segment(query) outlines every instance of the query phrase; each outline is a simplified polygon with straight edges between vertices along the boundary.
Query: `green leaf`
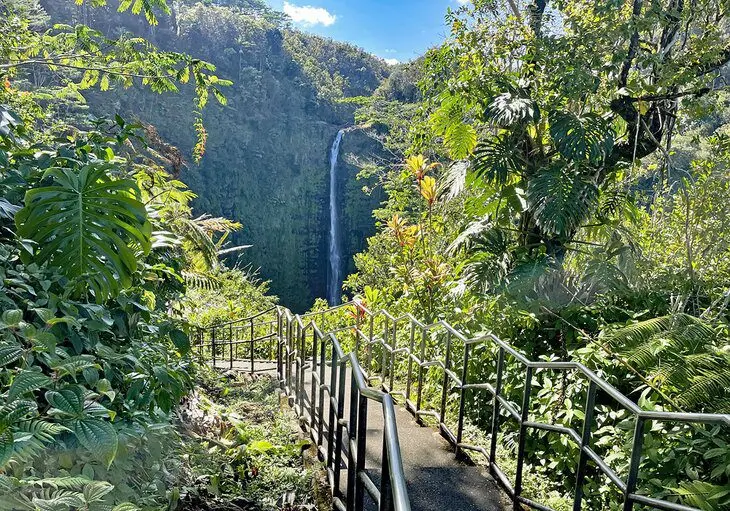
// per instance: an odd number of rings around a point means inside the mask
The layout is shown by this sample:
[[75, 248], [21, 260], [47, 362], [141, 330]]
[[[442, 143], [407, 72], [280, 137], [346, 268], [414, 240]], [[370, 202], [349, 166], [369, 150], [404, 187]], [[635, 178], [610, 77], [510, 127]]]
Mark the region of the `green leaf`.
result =
[[19, 359], [23, 354], [23, 350], [21, 346], [9, 344], [4, 344], [6, 345], [0, 346], [0, 367], [5, 366]]
[[37, 405], [34, 401], [24, 400], [20, 400], [7, 404], [0, 409], [0, 425], [12, 426], [19, 421], [37, 410]]
[[16, 214], [15, 219], [18, 231], [23, 236], [34, 240], [40, 247], [33, 256], [37, 263], [48, 263], [59, 268], [66, 276], [79, 282], [82, 289], [89, 285], [99, 302], [131, 285], [131, 277], [138, 267], [138, 253], [148, 253], [150, 249], [151, 228], [144, 205], [138, 200], [139, 190], [135, 182], [129, 179], [112, 179], [112, 173], [116, 168], [115, 163], [95, 163], [78, 168], [51, 168], [44, 176], [52, 179], [53, 185], [30, 189], [25, 196], [25, 207]]
[[113, 508], [112, 511], [139, 511], [139, 508], [133, 504], [128, 502], [126, 502], [118, 505]]
[[615, 135], [608, 122], [599, 116], [591, 113], [579, 116], [569, 112], [553, 112], [550, 118], [550, 133], [554, 143], [561, 155], [570, 160], [587, 160], [593, 163], [600, 163], [612, 149]]
[[3, 323], [8, 327], [14, 328], [18, 326], [21, 322], [23, 318], [23, 311], [18, 309], [11, 309], [3, 312], [1, 318]]
[[52, 381], [48, 376], [36, 371], [23, 371], [13, 381], [8, 394], [8, 400], [11, 401], [20, 396], [29, 392], [51, 385]]
[[570, 236], [589, 215], [597, 205], [598, 197], [598, 191], [595, 185], [578, 172], [557, 166], [541, 172], [530, 181], [527, 191], [527, 201], [537, 224], [546, 235]]
[[169, 334], [171, 339], [173, 343], [182, 355], [186, 355], [190, 350], [190, 341], [188, 335], [180, 329], [174, 329]]
[[92, 418], [85, 418], [83, 419], [77, 419], [72, 422], [71, 428], [81, 445], [93, 453], [100, 454], [107, 463], [107, 466], [110, 466], [116, 455], [118, 447], [118, 438], [116, 430], [111, 423], [100, 419]]
[[494, 99], [485, 112], [487, 118], [488, 118], [498, 126], [503, 127], [508, 127], [519, 123], [533, 121], [538, 121], [540, 117], [540, 110], [532, 99], [507, 92], [499, 95]]
[[459, 123], [449, 127], [445, 133], [444, 142], [449, 151], [451, 157], [456, 160], [463, 159], [467, 157], [475, 148], [477, 141], [477, 134], [474, 127], [465, 123]]
[[70, 386], [58, 391], [48, 391], [45, 395], [47, 400], [55, 409], [63, 414], [78, 417], [83, 414], [84, 398], [83, 390], [77, 386]]
[[8, 462], [12, 455], [14, 450], [14, 439], [12, 431], [8, 427], [4, 427], [6, 428], [0, 432], [0, 469]]

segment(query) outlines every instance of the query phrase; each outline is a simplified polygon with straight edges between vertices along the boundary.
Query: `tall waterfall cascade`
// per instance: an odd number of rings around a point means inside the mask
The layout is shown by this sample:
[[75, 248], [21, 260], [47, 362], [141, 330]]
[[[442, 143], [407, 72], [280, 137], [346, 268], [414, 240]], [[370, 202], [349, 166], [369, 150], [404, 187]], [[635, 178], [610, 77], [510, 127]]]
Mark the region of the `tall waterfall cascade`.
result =
[[330, 305], [334, 305], [339, 304], [341, 297], [342, 275], [341, 258], [341, 246], [338, 201], [338, 185], [337, 166], [341, 142], [346, 130], [342, 129], [337, 134], [330, 151], [330, 165], [329, 182], [330, 186], [329, 201], [330, 222], [329, 243], [329, 268], [327, 282], [327, 299]]

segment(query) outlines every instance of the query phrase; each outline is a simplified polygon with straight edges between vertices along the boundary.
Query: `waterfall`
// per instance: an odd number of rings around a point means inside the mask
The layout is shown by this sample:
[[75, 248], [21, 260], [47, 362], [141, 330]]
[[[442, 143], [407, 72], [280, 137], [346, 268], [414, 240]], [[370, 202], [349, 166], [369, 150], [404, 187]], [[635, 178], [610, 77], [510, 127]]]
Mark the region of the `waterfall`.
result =
[[330, 188], [329, 201], [330, 221], [329, 244], [329, 269], [327, 283], [327, 298], [330, 305], [334, 305], [339, 304], [341, 296], [342, 277], [341, 273], [341, 242], [339, 232], [339, 215], [337, 201], [337, 167], [340, 145], [343, 136], [346, 130], [343, 129], [338, 132], [330, 151]]

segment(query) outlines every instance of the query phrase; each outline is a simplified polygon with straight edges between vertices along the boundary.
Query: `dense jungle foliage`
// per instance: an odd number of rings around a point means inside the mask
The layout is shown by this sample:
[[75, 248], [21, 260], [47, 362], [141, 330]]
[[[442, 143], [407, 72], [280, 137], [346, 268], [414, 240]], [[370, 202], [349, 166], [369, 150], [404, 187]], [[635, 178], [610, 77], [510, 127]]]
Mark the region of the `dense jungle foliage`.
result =
[[[583, 362], [647, 409], [728, 413], [730, 409], [730, 284], [727, 217], [730, 200], [730, 96], [725, 88], [730, 74], [730, 6], [724, 1], [679, 2], [570, 2], [538, 0], [530, 3], [478, 0], [449, 14], [451, 38], [420, 61], [394, 73], [375, 95], [362, 102], [357, 118], [380, 135], [384, 144], [403, 156], [401, 165], [369, 168], [389, 197], [377, 211], [378, 233], [369, 239], [367, 250], [355, 256], [357, 271], [346, 281], [346, 290], [362, 295], [370, 308], [413, 313], [429, 322], [445, 319], [472, 335], [492, 331], [534, 359], [569, 359]], [[653, 424], [654, 441], [641, 465], [648, 493], [705, 509], [727, 509], [730, 504], [730, 454], [727, 428], [682, 429], [669, 424]], [[576, 451], [556, 434], [533, 437], [528, 497], [558, 509], [571, 509]], [[544, 372], [533, 385], [540, 398], [536, 417], [570, 426], [581, 415], [586, 385]], [[595, 445], [619, 474], [625, 474], [632, 423], [605, 397]], [[609, 483], [594, 483], [584, 497], [592, 509], [619, 509], [621, 500]], [[491, 421], [491, 407], [474, 395], [471, 416], [476, 439]], [[493, 352], [470, 370], [486, 379], [495, 372]], [[513, 368], [516, 404], [524, 374]], [[513, 442], [502, 462], [515, 456], [516, 430], [504, 440]], [[443, 357], [443, 340], [431, 339], [433, 351]], [[699, 455], [689, 445], [708, 450]]]
[[[312, 506], [312, 473], [301, 465], [301, 444], [278, 404], [277, 385], [269, 379], [232, 381], [199, 368], [190, 355], [190, 318], [202, 325], [245, 311], [270, 307], [275, 301], [257, 276], [241, 268], [227, 268], [220, 259], [241, 250], [227, 239], [242, 225], [226, 218], [193, 214], [190, 203], [196, 196], [177, 178], [183, 153], [161, 140], [155, 128], [116, 116], [105, 119], [90, 115], [80, 90], [140, 87], [157, 94], [183, 90], [195, 115], [181, 129], [199, 133], [196, 148], [202, 155], [206, 137], [200, 116], [209, 98], [226, 105], [223, 89], [231, 84], [215, 75], [215, 66], [182, 53], [163, 51], [144, 39], [121, 34], [107, 36], [85, 25], [49, 27], [46, 13], [34, 0], [0, 2], [0, 510], [275, 509], [282, 498], [287, 506]], [[152, 25], [165, 3], [120, 5]]]
[[[730, 413], [730, 184], [730, 24], [728, 0], [547, 1], [478, 0], [446, 14], [452, 33], [445, 43], [413, 62], [393, 67], [357, 48], [297, 32], [283, 16], [257, 0], [203, 3], [136, 0], [112, 6], [56, 0], [0, 0], [0, 509], [131, 511], [137, 509], [312, 509], [321, 504], [312, 490], [313, 471], [301, 465], [302, 449], [270, 380], [222, 376], [196, 364], [191, 355], [191, 323], [205, 326], [236, 319], [277, 304], [269, 288], [295, 309], [305, 309], [325, 290], [328, 150], [339, 128], [357, 126], [343, 140], [342, 205], [345, 255], [355, 254], [343, 291], [361, 296], [367, 307], [411, 314], [429, 323], [445, 319], [471, 336], [493, 332], [533, 359], [581, 361], [646, 410]], [[730, 448], [727, 428], [654, 423], [648, 428], [639, 477], [640, 492], [704, 510], [730, 509]], [[577, 447], [559, 436], [540, 431], [528, 439], [525, 495], [556, 510], [572, 509]], [[534, 419], [581, 429], [586, 382], [541, 371], [533, 378]], [[599, 393], [592, 446], [622, 478], [626, 477], [635, 420]], [[582, 498], [587, 509], [622, 509], [622, 494], [591, 466]], [[472, 391], [467, 409], [469, 441], [483, 444], [493, 410], [483, 395]], [[518, 426], [505, 423], [497, 460], [511, 477], [518, 441]], [[472, 378], [486, 380], [495, 374], [495, 351], [479, 350], [468, 368]], [[503, 385], [510, 402], [518, 403], [524, 376], [517, 364], [507, 365]], [[424, 401], [431, 407], [442, 385], [439, 374], [428, 371]], [[427, 348], [434, 357], [444, 356], [444, 339], [433, 336]], [[342, 322], [360, 318], [358, 308], [339, 310]]]
[[[230, 236], [236, 245], [253, 245], [239, 257], [271, 282], [272, 290], [288, 306], [300, 312], [311, 306], [314, 298], [326, 294], [329, 150], [338, 130], [355, 124], [352, 105], [340, 102], [343, 98], [370, 95], [390, 72], [389, 67], [381, 60], [353, 46], [295, 31], [281, 16], [261, 2], [252, 1], [239, 4], [180, 2], [171, 3], [169, 13], [158, 13], [158, 24], [151, 27], [138, 18], [107, 7], [97, 9], [63, 0], [41, 0], [51, 23], [84, 23], [108, 35], [117, 35], [122, 29], [144, 37], [166, 50], [186, 53], [215, 65], [217, 76], [234, 82], [226, 90], [227, 105], [212, 105], [200, 114], [207, 139], [206, 156], [197, 164], [179, 165], [180, 176], [199, 197], [192, 203], [196, 216], [205, 213], [229, 218], [242, 224], [242, 228]], [[153, 125], [165, 142], [179, 148], [187, 160], [196, 147], [195, 131], [180, 128], [192, 124], [198, 115], [190, 106], [189, 93], [161, 96], [136, 86], [119, 93], [85, 93], [90, 111], [98, 116], [134, 118]], [[358, 159], [389, 156], [374, 141], [354, 130], [343, 141], [339, 163], [342, 248], [346, 261], [365, 248], [364, 239], [374, 233], [370, 212], [376, 207], [383, 196], [362, 194], [362, 183], [357, 183]]]

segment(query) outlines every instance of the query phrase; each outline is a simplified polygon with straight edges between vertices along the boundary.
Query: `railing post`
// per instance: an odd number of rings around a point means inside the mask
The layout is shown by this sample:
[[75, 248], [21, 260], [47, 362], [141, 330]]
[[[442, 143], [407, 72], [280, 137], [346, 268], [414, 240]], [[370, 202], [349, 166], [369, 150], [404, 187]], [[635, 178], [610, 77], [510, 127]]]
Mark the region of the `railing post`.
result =
[[283, 380], [282, 349], [283, 336], [282, 334], [283, 326], [282, 315], [277, 308], [277, 323], [276, 327], [277, 331], [276, 351], [277, 375], [280, 382]]
[[420, 411], [421, 407], [423, 386], [424, 374], [425, 353], [426, 349], [426, 330], [422, 328], [421, 337], [420, 353], [419, 357], [418, 372], [418, 391], [417, 396], [416, 411]]
[[369, 382], [372, 360], [372, 347], [374, 335], [374, 315], [371, 314], [369, 324], [369, 332], [367, 345], [366, 350], [366, 363], [367, 371], [365, 375], [367, 381]]
[[366, 448], [367, 434], [367, 421], [368, 399], [358, 392], [358, 422], [356, 438], [357, 451], [357, 455], [355, 471], [356, 482], [355, 489], [355, 511], [362, 511], [364, 508], [364, 497], [365, 491], [364, 484], [359, 476], [365, 469]]
[[212, 363], [214, 370], [216, 367], [216, 329], [215, 325], [212, 329], [211, 345], [212, 359]]
[[234, 347], [233, 340], [233, 328], [232, 324], [229, 324], [229, 370], [233, 370], [233, 345]]
[[[337, 435], [335, 444], [334, 475], [334, 482], [333, 486], [335, 491], [339, 492], [340, 470], [342, 462], [343, 438], [344, 426], [342, 422], [344, 418], [345, 391], [346, 373], [346, 367], [338, 357], [334, 355], [333, 360], [337, 361], [338, 392], [336, 421]], [[348, 452], [350, 452], [349, 445], [348, 446]], [[347, 440], [349, 443], [349, 435]], [[333, 352], [335, 351], [333, 347]]]
[[[315, 426], [315, 422], [317, 419], [317, 412], [321, 404], [318, 399], [317, 384], [318, 382], [316, 377], [317, 373], [317, 356], [318, 346], [317, 329], [312, 327], [313, 354], [312, 359], [312, 368], [310, 369], [312, 377], [310, 403], [310, 435], [314, 436]], [[319, 419], [321, 422], [321, 414]]]
[[408, 358], [407, 378], [406, 385], [406, 400], [410, 400], [411, 395], [412, 381], [412, 377], [413, 355], [415, 348], [415, 323], [410, 319], [410, 339], [408, 353], [407, 352]]
[[498, 396], [501, 395], [503, 383], [503, 374], [505, 349], [500, 346], [499, 351], [497, 365], [497, 375], [493, 405], [493, 412], [491, 432], [490, 443], [490, 455], [489, 464], [496, 464], [496, 453], [499, 430], [500, 422], [500, 417], [499, 413], [500, 403]]
[[392, 393], [394, 386], [394, 377], [395, 369], [394, 371], [395, 359], [395, 352], [397, 349], [397, 322], [394, 318], [393, 322], [393, 326], [392, 341], [391, 346], [392, 350], [390, 354], [389, 377], [389, 384], [388, 391]]
[[514, 493], [514, 507], [515, 511], [522, 510], [518, 499], [521, 495], [525, 452], [526, 434], [527, 428], [525, 424], [528, 420], [533, 371], [533, 367], [527, 366], [522, 404], [521, 416], [519, 423], [519, 432], [517, 456], [517, 462], [515, 478]]
[[576, 482], [575, 486], [573, 511], [581, 511], [583, 494], [583, 486], [588, 458], [586, 448], [590, 447], [593, 417], [595, 409], [595, 402], [597, 387], [596, 383], [591, 380], [587, 393], [585, 408], [583, 429], [581, 440], [579, 460], [576, 473]]
[[451, 344], [452, 336], [451, 332], [448, 332], [447, 337], [444, 370], [444, 376], [442, 386], [442, 395], [440, 411], [440, 421], [446, 428], [446, 423], [445, 419], [447, 395], [449, 376], [448, 371], [450, 370], [451, 356]]
[[631, 496], [636, 491], [639, 469], [642, 456], [642, 451], [643, 447], [645, 419], [637, 415], [632, 446], [630, 464], [624, 496], [623, 511], [633, 511], [633, 500]]
[[458, 457], [461, 451], [459, 445], [463, 440], [465, 406], [467, 391], [465, 387], [468, 382], [468, 369], [470, 345], [465, 343], [464, 348], [464, 353], [460, 392], [459, 407], [456, 448], [455, 451]]
[[[318, 413], [319, 417], [317, 436], [317, 445], [321, 446], [323, 442], [324, 405], [325, 395], [326, 347], [326, 338], [319, 338], [320, 348], [319, 381], [319, 404], [318, 402], [319, 409]], [[315, 348], [315, 357], [317, 356]]]
[[250, 343], [250, 354], [251, 374], [253, 375], [255, 371], [254, 370], [255, 359], [254, 354], [254, 344], [255, 334], [254, 325], [254, 321], [255, 320], [251, 319], [250, 326], [250, 336], [251, 334]]
[[383, 446], [381, 462], [380, 500], [379, 511], [392, 511], [393, 507], [392, 488], [390, 477], [390, 472], [389, 459], [387, 445], [387, 433], [386, 431], [387, 425], [384, 425], [383, 432]]
[[351, 373], [350, 384], [350, 405], [348, 429], [348, 464], [347, 507], [348, 511], [355, 511], [355, 501], [356, 492], [353, 491], [357, 484], [357, 463], [356, 456], [358, 455], [352, 447], [352, 443], [357, 440], [358, 428], [358, 415], [357, 413], [359, 401], [359, 394], [355, 379], [353, 366]]

